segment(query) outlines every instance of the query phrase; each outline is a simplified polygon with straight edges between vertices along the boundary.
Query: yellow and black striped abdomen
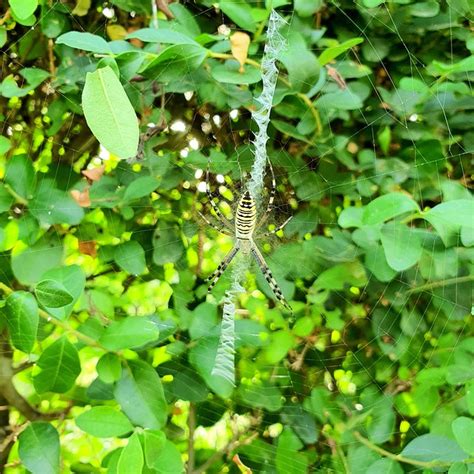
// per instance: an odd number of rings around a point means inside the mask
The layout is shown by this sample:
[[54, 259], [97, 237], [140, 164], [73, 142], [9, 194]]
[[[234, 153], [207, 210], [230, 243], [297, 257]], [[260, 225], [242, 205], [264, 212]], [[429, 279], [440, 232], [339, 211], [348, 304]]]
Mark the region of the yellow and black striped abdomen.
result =
[[256, 225], [256, 205], [254, 200], [248, 190], [242, 196], [238, 204], [235, 221], [235, 234], [237, 239], [247, 240], [251, 239]]

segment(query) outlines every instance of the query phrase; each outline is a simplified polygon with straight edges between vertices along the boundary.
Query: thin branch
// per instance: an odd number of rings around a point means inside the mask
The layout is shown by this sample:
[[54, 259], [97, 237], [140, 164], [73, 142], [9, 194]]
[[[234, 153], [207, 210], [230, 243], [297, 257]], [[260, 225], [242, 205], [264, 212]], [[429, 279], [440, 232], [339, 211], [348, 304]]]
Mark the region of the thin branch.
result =
[[[452, 462], [434, 461], [422, 461], [409, 458], [403, 456], [399, 454], [395, 454], [384, 449], [376, 445], [366, 438], [362, 436], [359, 432], [356, 431], [352, 433], [356, 439], [367, 447], [373, 451], [378, 453], [385, 457], [392, 459], [396, 461], [415, 466], [426, 468], [447, 467], [453, 464]], [[474, 459], [467, 459], [461, 462], [467, 464], [472, 463]]]
[[474, 281], [474, 275], [465, 275], [467, 276], [456, 277], [448, 279], [434, 281], [426, 284], [411, 288], [404, 293], [407, 295], [413, 294], [417, 293], [422, 292], [436, 288], [467, 282]]

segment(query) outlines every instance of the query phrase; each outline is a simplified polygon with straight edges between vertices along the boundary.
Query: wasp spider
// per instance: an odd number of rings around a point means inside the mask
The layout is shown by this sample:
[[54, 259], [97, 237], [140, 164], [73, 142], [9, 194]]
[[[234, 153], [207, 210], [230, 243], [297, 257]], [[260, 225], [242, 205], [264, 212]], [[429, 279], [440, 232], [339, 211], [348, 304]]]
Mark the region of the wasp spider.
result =
[[[260, 251], [254, 241], [253, 238], [255, 231], [264, 224], [273, 208], [273, 204], [275, 196], [276, 183], [272, 166], [269, 161], [269, 167], [271, 172], [272, 184], [268, 204], [266, 210], [262, 216], [258, 216], [256, 203], [254, 198], [248, 188], [240, 197], [235, 215], [234, 222], [229, 221], [222, 213], [213, 199], [214, 197], [210, 189], [209, 182], [209, 166], [206, 175], [206, 192], [211, 205], [219, 221], [219, 227], [211, 222], [204, 216], [200, 214], [204, 221], [209, 225], [218, 231], [234, 238], [234, 245], [231, 250], [225, 257], [214, 272], [207, 280], [211, 282], [208, 289], [209, 293], [211, 291], [235, 256], [240, 251], [245, 255], [252, 255], [256, 261], [272, 291], [279, 302], [288, 310], [292, 311], [291, 307], [284, 297], [280, 288]], [[283, 228], [289, 221], [291, 217], [274, 230], [266, 233], [264, 235], [274, 234]]]

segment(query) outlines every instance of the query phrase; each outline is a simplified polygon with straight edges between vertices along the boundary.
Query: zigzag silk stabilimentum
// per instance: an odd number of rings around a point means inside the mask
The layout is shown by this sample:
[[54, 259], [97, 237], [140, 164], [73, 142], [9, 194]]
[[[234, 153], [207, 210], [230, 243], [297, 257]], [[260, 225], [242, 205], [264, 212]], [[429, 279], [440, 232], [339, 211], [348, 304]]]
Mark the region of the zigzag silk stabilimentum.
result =
[[[284, 38], [280, 35], [279, 30], [285, 23], [284, 19], [272, 9], [267, 28], [267, 36], [261, 68], [263, 88], [260, 96], [256, 98], [257, 108], [251, 115], [258, 127], [254, 143], [255, 148], [254, 155], [255, 156], [250, 179], [246, 186], [259, 206], [262, 200], [263, 181], [267, 159], [266, 145], [268, 140], [267, 130], [269, 122], [273, 98], [278, 76], [276, 61], [285, 44]], [[232, 284], [230, 289], [226, 291], [224, 301], [223, 316], [221, 328], [221, 333], [212, 375], [221, 377], [235, 385], [235, 322], [236, 300], [238, 294], [244, 291], [241, 282], [243, 278], [246, 266], [241, 255], [235, 264], [232, 276]]]

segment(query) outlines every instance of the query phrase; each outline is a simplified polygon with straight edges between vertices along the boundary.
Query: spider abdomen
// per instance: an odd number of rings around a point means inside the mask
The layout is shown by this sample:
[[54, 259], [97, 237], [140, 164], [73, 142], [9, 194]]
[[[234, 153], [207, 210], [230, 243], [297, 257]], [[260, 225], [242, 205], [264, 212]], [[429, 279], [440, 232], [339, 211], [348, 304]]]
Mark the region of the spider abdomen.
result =
[[242, 196], [238, 204], [235, 220], [235, 234], [237, 239], [247, 240], [251, 239], [256, 225], [256, 205], [254, 200], [249, 191], [246, 191]]

